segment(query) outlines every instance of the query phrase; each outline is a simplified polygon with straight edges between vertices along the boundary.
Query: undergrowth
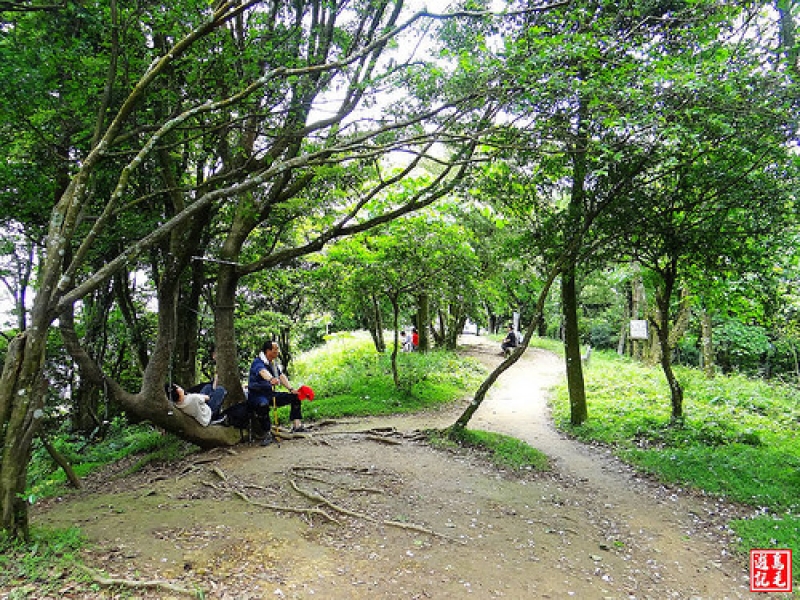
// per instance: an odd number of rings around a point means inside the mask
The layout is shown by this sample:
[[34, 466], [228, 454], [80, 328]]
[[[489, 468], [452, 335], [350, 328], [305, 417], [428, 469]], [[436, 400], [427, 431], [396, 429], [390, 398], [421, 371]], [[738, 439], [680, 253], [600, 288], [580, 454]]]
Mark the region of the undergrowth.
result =
[[553, 398], [553, 413], [558, 427], [579, 439], [610, 445], [620, 457], [663, 481], [693, 487], [754, 508], [752, 518], [732, 522], [731, 526], [741, 538], [741, 551], [753, 548], [792, 548], [795, 556], [800, 555], [800, 447], [797, 430], [800, 419], [800, 392], [794, 388], [735, 375], [708, 379], [697, 369], [676, 368], [676, 374], [685, 391], [683, 423], [671, 423], [669, 390], [661, 370], [607, 352], [596, 352], [585, 374], [589, 419], [579, 427], [570, 426], [568, 393], [565, 385], [558, 388]]

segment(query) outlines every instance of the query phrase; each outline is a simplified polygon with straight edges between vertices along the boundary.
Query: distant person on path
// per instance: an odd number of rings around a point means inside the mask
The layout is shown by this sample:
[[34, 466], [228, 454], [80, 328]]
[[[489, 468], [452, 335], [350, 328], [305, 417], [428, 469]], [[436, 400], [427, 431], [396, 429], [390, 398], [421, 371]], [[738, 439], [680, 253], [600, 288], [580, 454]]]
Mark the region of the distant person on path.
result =
[[501, 345], [501, 350], [503, 355], [506, 356], [515, 348], [519, 345], [519, 340], [517, 334], [514, 329], [512, 324], [508, 324], [508, 330], [507, 334]]
[[412, 328], [411, 341], [412, 346], [412, 350], [416, 351], [419, 347], [419, 336], [418, 332], [416, 328]]
[[411, 336], [402, 331], [401, 334], [401, 348], [403, 352], [408, 352], [412, 351], [412, 347]]
[[[290, 405], [290, 418], [293, 424], [292, 433], [308, 431], [302, 424], [301, 397], [292, 386], [288, 378], [276, 360], [280, 353], [280, 349], [277, 341], [269, 340], [262, 346], [262, 350], [252, 362], [248, 379], [248, 405], [259, 420], [266, 435], [261, 444], [265, 446], [272, 443], [271, 426], [269, 418], [270, 407], [274, 403], [276, 407]], [[289, 390], [288, 392], [277, 392], [274, 388], [280, 385]]]

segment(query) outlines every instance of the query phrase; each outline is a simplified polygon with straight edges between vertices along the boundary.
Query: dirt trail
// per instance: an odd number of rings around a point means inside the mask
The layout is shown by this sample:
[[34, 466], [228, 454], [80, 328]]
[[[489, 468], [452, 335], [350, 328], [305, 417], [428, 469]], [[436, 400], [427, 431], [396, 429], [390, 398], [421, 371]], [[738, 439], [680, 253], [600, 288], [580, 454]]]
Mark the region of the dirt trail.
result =
[[[420, 415], [353, 421], [319, 429], [311, 438], [286, 442], [279, 447], [240, 446], [234, 453], [211, 451], [165, 471], [152, 469], [121, 479], [108, 472], [80, 495], [41, 507], [33, 514], [35, 523], [61, 526], [77, 523], [97, 545], [87, 560], [114, 577], [156, 579], [185, 587], [202, 586], [208, 599], [239, 600], [272, 598], [325, 599], [508, 598], [512, 599], [561, 598], [634, 600], [772, 598], [749, 593], [746, 560], [730, 554], [733, 542], [724, 525], [738, 510], [717, 500], [666, 488], [637, 475], [601, 449], [588, 447], [560, 436], [550, 425], [545, 391], [563, 376], [563, 363], [550, 353], [532, 349], [502, 376], [472, 420], [469, 427], [507, 433], [540, 449], [552, 458], [557, 468], [550, 474], [500, 472], [473, 454], [437, 451], [407, 435], [381, 441], [362, 434], [371, 427], [393, 427], [402, 432], [451, 424], [462, 409]], [[490, 367], [499, 361], [497, 344], [466, 335], [461, 342]], [[178, 598], [177, 592], [137, 589], [130, 598]], [[58, 597], [93, 598], [124, 597], [72, 588]], [[274, 510], [275, 506], [294, 509], [321, 508], [331, 517]]]
[[[564, 377], [564, 361], [551, 353], [530, 348], [521, 360], [501, 377], [497, 386], [473, 417], [470, 427], [503, 433], [522, 440], [546, 453], [557, 464], [559, 473], [585, 496], [587, 516], [625, 539], [630, 558], [649, 567], [640, 574], [662, 584], [672, 597], [751, 597], [747, 573], [736, 576], [736, 568], [727, 561], [730, 545], [736, 542], [723, 525], [732, 517], [744, 514], [740, 510], [717, 500], [666, 488], [645, 480], [605, 451], [566, 438], [553, 428], [547, 405], [547, 391]], [[483, 344], [480, 339], [465, 338], [464, 343]], [[712, 579], [723, 582], [721, 586], [712, 585]]]

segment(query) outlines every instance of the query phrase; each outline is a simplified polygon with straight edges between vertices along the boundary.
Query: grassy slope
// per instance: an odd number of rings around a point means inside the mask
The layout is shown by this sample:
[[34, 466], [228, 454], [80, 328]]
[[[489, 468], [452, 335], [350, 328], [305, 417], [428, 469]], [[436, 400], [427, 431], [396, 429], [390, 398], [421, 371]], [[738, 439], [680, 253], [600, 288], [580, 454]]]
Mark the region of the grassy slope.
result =
[[730, 524], [741, 538], [741, 549], [746, 552], [751, 548], [792, 548], [795, 556], [800, 555], [800, 441], [797, 436], [800, 419], [800, 391], [791, 387], [766, 383], [738, 376], [718, 377], [709, 381], [696, 369], [677, 369], [677, 375], [685, 390], [685, 425], [679, 428], [670, 424], [669, 391], [660, 368], [646, 366], [610, 353], [596, 352], [585, 375], [590, 420], [578, 428], [569, 425], [569, 404], [566, 386], [560, 387], [553, 396], [554, 416], [558, 427], [579, 439], [611, 445], [620, 457], [664, 481], [694, 487], [754, 507], [754, 517]]

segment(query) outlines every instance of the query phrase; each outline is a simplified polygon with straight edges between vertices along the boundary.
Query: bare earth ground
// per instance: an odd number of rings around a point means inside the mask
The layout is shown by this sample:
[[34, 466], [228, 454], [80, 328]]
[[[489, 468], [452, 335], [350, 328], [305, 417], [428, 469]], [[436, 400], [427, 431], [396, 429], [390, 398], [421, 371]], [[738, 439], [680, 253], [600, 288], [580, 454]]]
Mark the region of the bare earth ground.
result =
[[[96, 545], [86, 561], [109, 578], [153, 582], [157, 587], [74, 588], [66, 583], [57, 598], [185, 598], [180, 589], [203, 588], [207, 599], [374, 599], [463, 598], [683, 599], [786, 598], [786, 594], [750, 594], [746, 558], [731, 554], [734, 541], [724, 523], [746, 512], [716, 499], [662, 486], [636, 474], [605, 451], [564, 438], [551, 428], [545, 392], [563, 376], [563, 361], [544, 351], [532, 349], [500, 379], [469, 425], [518, 437], [548, 454], [556, 465], [553, 474], [506, 473], [489, 466], [479, 455], [434, 450], [412, 435], [416, 429], [450, 426], [464, 406], [437, 413], [346, 422], [316, 428], [311, 438], [288, 440], [277, 446], [240, 445], [233, 451], [216, 450], [191, 457], [181, 465], [150, 469], [122, 479], [110, 473], [88, 483], [86, 491], [34, 510], [35, 525], [79, 526]], [[497, 345], [472, 335], [461, 342], [490, 367], [500, 360]], [[29, 597], [41, 599], [32, 583]], [[0, 588], [0, 599], [11, 591]]]

